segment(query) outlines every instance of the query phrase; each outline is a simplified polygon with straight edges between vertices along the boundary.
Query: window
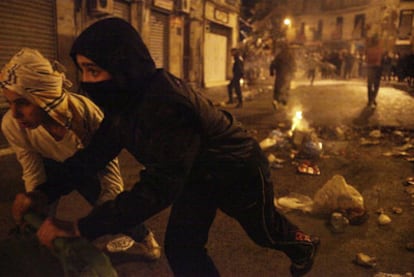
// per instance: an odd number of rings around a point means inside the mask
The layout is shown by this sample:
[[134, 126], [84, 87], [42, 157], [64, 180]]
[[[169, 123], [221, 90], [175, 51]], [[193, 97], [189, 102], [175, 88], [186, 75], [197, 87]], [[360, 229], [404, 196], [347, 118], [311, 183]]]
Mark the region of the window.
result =
[[399, 34], [398, 35], [399, 39], [408, 39], [411, 37], [413, 17], [414, 13], [414, 10], [402, 10], [400, 13], [400, 19], [398, 32]]
[[323, 21], [321, 20], [319, 20], [317, 26], [317, 28], [314, 33], [314, 40], [320, 40], [322, 39], [323, 25]]
[[354, 22], [354, 26], [352, 34], [353, 39], [359, 39], [364, 38], [366, 37], [365, 22], [365, 14], [359, 14], [355, 16]]
[[333, 39], [338, 40], [342, 39], [343, 21], [343, 17], [337, 17], [336, 19], [336, 23], [335, 28], [333, 32], [332, 37]]

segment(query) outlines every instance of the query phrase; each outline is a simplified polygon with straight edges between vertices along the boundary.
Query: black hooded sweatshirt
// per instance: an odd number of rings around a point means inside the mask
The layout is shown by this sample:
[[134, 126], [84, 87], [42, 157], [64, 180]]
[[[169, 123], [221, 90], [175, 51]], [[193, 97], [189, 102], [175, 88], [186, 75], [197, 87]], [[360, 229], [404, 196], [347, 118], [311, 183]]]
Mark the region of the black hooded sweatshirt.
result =
[[[219, 178], [231, 172], [242, 171], [246, 164], [263, 167], [267, 167], [267, 161], [257, 143], [229, 113], [218, 109], [208, 100], [187, 86], [184, 82], [161, 69], [156, 69], [148, 50], [139, 35], [130, 24], [116, 17], [99, 21], [82, 32], [75, 42], [71, 52], [73, 58], [78, 54], [84, 55], [109, 72], [118, 83], [123, 104], [105, 115], [104, 119], [89, 145], [64, 162], [69, 174], [64, 179], [68, 185], [77, 183], [101, 169], [124, 148], [146, 167], [141, 173], [139, 182], [129, 191], [123, 192], [114, 200], [97, 207], [88, 215], [77, 222], [82, 236], [92, 239], [105, 234], [118, 233], [138, 224], [171, 205], [177, 197], [181, 190], [186, 189], [189, 179], [205, 178], [210, 174]], [[46, 182], [37, 188], [48, 196], [50, 202], [67, 192], [56, 189], [58, 185]], [[227, 183], [221, 186], [237, 185], [236, 179], [233, 184]]]

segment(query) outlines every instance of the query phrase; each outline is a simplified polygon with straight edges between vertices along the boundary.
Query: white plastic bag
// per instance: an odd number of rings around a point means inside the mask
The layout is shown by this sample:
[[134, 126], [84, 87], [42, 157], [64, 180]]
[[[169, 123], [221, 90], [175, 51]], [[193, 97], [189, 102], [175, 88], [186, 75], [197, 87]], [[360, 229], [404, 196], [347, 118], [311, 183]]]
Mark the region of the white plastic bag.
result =
[[274, 203], [276, 207], [284, 211], [296, 210], [300, 210], [306, 213], [310, 212], [312, 211], [313, 201], [311, 198], [305, 195], [300, 194], [296, 193], [290, 193], [290, 194], [284, 197], [277, 198], [274, 199]]
[[352, 186], [346, 183], [346, 181], [343, 176], [339, 175], [334, 175], [323, 187], [318, 190], [314, 196], [314, 202], [313, 211], [316, 213], [320, 213], [325, 214], [340, 210], [347, 210], [352, 209], [359, 210], [364, 210], [364, 201], [362, 195]]

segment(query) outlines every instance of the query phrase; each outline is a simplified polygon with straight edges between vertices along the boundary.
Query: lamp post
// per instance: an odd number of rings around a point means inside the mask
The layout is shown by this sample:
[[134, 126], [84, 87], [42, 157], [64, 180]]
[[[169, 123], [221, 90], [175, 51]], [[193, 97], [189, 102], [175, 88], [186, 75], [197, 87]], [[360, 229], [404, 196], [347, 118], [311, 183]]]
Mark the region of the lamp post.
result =
[[285, 26], [287, 29], [291, 24], [291, 19], [287, 17], [283, 20], [284, 27]]
[[292, 23], [290, 18], [289, 17], [285, 17], [283, 21], [283, 28], [282, 26], [283, 32], [283, 36], [286, 41], [288, 36], [288, 31]]

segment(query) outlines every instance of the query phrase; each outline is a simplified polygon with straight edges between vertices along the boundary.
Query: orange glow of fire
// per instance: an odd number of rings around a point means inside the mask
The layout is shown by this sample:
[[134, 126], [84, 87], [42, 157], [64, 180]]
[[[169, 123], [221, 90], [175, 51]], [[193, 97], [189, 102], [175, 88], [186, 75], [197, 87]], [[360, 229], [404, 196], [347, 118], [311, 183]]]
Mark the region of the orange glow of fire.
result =
[[295, 115], [292, 120], [292, 125], [289, 133], [292, 134], [294, 130], [298, 128], [303, 118], [303, 114], [302, 111], [296, 111]]

